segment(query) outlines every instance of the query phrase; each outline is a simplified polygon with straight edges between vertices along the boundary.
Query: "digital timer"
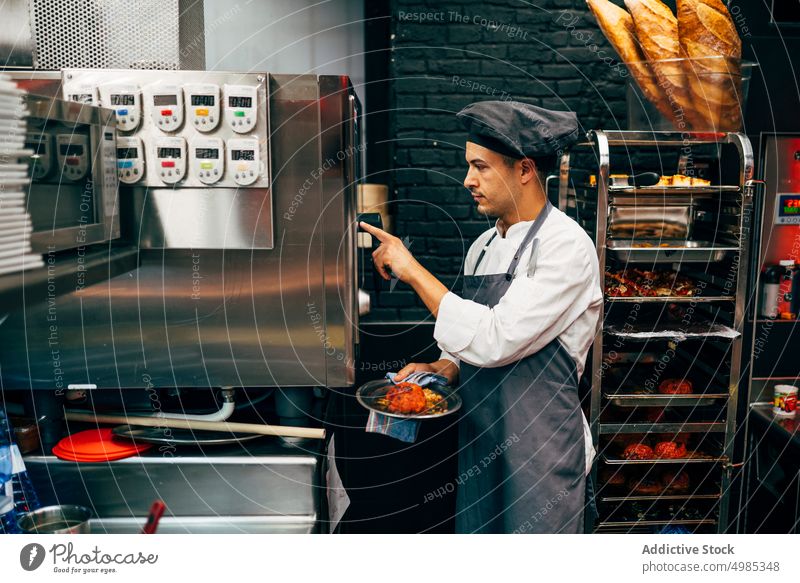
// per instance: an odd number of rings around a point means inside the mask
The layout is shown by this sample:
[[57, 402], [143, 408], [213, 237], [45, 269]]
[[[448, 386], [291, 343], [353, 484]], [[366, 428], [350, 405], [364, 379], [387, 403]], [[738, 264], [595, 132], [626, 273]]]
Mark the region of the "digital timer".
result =
[[236, 85], [224, 85], [224, 103], [226, 123], [237, 133], [246, 133], [255, 128], [257, 120], [257, 88], [254, 86]]
[[118, 177], [120, 181], [127, 184], [133, 184], [144, 178], [145, 166], [145, 160], [144, 151], [141, 139], [137, 137], [123, 137], [121, 136], [117, 138], [116, 156]]
[[205, 184], [214, 184], [222, 178], [224, 169], [224, 161], [225, 157], [223, 140], [219, 138], [197, 138], [191, 142], [192, 163], [191, 161], [192, 172], [199, 180]]
[[185, 99], [189, 122], [196, 129], [201, 132], [208, 132], [214, 130], [217, 126], [221, 118], [220, 109], [220, 90], [218, 85], [210, 84], [186, 84], [184, 88]]
[[183, 91], [178, 85], [159, 85], [152, 88], [150, 97], [152, 109], [151, 114], [154, 126], [166, 132], [172, 132], [178, 130], [183, 123], [184, 109]]
[[229, 139], [227, 143], [228, 154], [227, 158], [228, 176], [233, 178], [234, 182], [242, 186], [246, 186], [252, 184], [257, 181], [260, 175], [261, 165], [259, 151], [259, 143], [256, 139], [242, 138], [240, 139]]
[[98, 101], [97, 90], [95, 86], [82, 83], [65, 83], [63, 91], [65, 100], [70, 101], [77, 102], [89, 105], [96, 105]]
[[155, 149], [156, 169], [151, 169], [151, 173], [156, 172], [162, 181], [169, 184], [177, 183], [185, 177], [187, 164], [186, 159], [186, 143], [184, 139], [179, 137], [173, 137], [171, 138], [163, 137], [155, 140], [154, 145]]
[[117, 128], [121, 131], [133, 131], [138, 128], [141, 118], [141, 93], [138, 85], [128, 84], [123, 85], [104, 85], [99, 88], [100, 98], [102, 106], [112, 109], [116, 112], [117, 124]]

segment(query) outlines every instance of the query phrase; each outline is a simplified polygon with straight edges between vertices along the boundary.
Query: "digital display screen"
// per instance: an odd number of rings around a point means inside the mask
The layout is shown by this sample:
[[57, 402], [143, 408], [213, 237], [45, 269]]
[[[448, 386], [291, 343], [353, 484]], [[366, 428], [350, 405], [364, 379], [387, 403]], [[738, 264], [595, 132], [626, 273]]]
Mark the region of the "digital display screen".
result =
[[780, 195], [779, 199], [778, 214], [779, 217], [787, 217], [800, 216], [800, 194], [786, 194], [784, 195]]
[[249, 161], [254, 161], [255, 150], [232, 150], [232, 160], [236, 161], [240, 160]]
[[215, 95], [191, 95], [191, 106], [209, 106], [213, 107], [215, 104]]
[[195, 151], [195, 155], [197, 159], [219, 159], [219, 150], [216, 148], [197, 148]]
[[64, 144], [60, 144], [59, 151], [62, 156], [80, 156], [84, 154], [84, 149], [82, 145]]
[[134, 105], [135, 101], [134, 95], [130, 94], [112, 94], [110, 97], [111, 105], [118, 106], [130, 106]]
[[138, 148], [117, 148], [117, 159], [134, 159], [138, 158]]
[[157, 149], [157, 158], [181, 158], [181, 148], [169, 147], [166, 148], [162, 147]]
[[87, 104], [92, 104], [93, 96], [90, 94], [83, 93], [85, 94], [70, 94], [70, 100], [76, 102]]
[[154, 95], [153, 100], [154, 106], [158, 106], [177, 105], [177, 96], [174, 94], [166, 94], [162, 95]]
[[229, 96], [228, 103], [229, 101], [229, 107], [234, 108], [248, 108], [252, 107], [252, 97], [236, 96]]
[[44, 142], [33, 143], [27, 142], [25, 144], [25, 149], [31, 149], [41, 154], [45, 153], [47, 149]]

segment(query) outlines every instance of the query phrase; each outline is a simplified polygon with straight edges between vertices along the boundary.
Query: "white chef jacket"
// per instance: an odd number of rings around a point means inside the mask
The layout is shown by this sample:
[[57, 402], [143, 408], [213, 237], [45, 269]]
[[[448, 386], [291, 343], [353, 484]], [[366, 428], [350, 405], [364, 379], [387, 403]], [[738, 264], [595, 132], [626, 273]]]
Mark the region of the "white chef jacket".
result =
[[[603, 300], [596, 249], [591, 239], [578, 224], [556, 208], [552, 208], [533, 241], [523, 252], [513, 280], [504, 296], [495, 307], [491, 308], [448, 292], [441, 301], [434, 329], [434, 337], [442, 351], [441, 358], [448, 358], [457, 364], [462, 360], [477, 367], [498, 367], [515, 362], [540, 350], [556, 338], [575, 361], [579, 379], [582, 374], [587, 355], [595, 335]], [[481, 234], [469, 249], [465, 262], [465, 275], [485, 275], [505, 272], [533, 221], [523, 221], [508, 227], [504, 238], [496, 225]], [[583, 416], [587, 473], [595, 455], [588, 423]], [[475, 265], [479, 255], [488, 242], [488, 248], [475, 274]], [[494, 232], [498, 235], [489, 243]]]

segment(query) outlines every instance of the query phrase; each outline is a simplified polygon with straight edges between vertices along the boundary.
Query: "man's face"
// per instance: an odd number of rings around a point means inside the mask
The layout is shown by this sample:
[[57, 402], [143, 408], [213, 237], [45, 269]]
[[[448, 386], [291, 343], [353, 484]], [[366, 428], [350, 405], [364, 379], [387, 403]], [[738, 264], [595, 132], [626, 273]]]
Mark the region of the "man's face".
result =
[[501, 154], [469, 141], [466, 144], [466, 152], [465, 157], [469, 166], [467, 174], [464, 180], [464, 185], [471, 193], [480, 213], [494, 217], [501, 217], [514, 210], [516, 206], [516, 201], [520, 191], [519, 172], [516, 164], [509, 166]]

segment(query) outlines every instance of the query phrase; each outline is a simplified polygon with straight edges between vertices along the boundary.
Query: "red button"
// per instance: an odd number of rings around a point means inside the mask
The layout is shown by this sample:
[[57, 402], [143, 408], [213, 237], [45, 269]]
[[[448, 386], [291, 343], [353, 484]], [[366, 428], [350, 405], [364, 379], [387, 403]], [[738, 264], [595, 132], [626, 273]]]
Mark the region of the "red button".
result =
[[165, 168], [171, 168], [175, 167], [175, 162], [173, 161], [162, 161], [161, 166]]
[[66, 158], [66, 165], [70, 166], [74, 166], [79, 165], [79, 160], [78, 158], [70, 157], [71, 158]]
[[166, 109], [162, 109], [161, 112], [162, 116], [171, 116], [172, 114], [172, 110]]

